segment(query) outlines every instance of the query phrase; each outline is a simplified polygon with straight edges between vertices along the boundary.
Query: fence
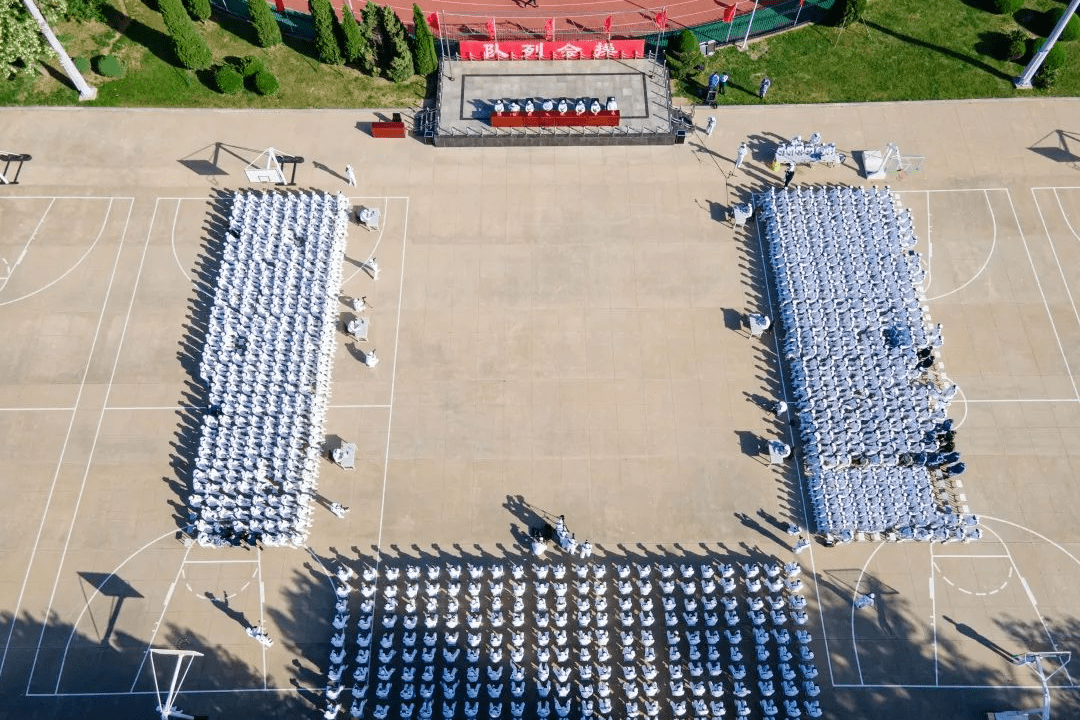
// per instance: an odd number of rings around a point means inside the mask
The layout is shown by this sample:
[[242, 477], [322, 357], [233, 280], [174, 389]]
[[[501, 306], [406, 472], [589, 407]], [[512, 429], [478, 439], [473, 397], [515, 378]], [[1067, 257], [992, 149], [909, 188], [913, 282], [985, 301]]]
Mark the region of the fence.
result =
[[[497, 40], [546, 40], [553, 35], [555, 42], [563, 40], [599, 40], [608, 38], [644, 38], [654, 47], [664, 48], [668, 41], [687, 28], [693, 29], [700, 42], [722, 44], [738, 41], [747, 36], [755, 37], [799, 24], [821, 21], [836, 0], [761, 0], [756, 6], [747, 0], [740, 0], [737, 13], [730, 23], [722, 20], [724, 6], [715, 4], [702, 11], [692, 11], [670, 17], [665, 32], [659, 33], [654, 19], [662, 7], [612, 13], [575, 13], [573, 17], [546, 18], [530, 15], [493, 17], [490, 13], [486, 15], [439, 11], [438, 37], [440, 48], [444, 42], [453, 45], [460, 40], [490, 40], [489, 23], [493, 22]], [[287, 8], [284, 12], [273, 11], [285, 34], [300, 38], [314, 39], [314, 29], [310, 14]], [[210, 0], [218, 10], [239, 18], [248, 18], [247, 0]], [[609, 16], [611, 20], [610, 32], [604, 27]], [[411, 27], [412, 15], [402, 20]], [[296, 4], [295, 0], [288, 0], [287, 5]]]

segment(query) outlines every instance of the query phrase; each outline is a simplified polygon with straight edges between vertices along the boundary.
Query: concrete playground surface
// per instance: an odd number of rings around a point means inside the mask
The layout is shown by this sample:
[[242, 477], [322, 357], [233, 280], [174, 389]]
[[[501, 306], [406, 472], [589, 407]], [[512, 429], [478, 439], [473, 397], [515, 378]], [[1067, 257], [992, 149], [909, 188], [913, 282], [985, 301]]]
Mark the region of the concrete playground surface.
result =
[[[1036, 707], [1042, 695], [1034, 674], [1011, 657], [1029, 651], [1080, 650], [1080, 526], [1074, 520], [1080, 500], [1080, 140], [1080, 100], [1034, 100], [698, 109], [697, 124], [716, 114], [717, 130], [675, 146], [436, 149], [413, 140], [376, 140], [364, 130], [375, 113], [337, 110], [257, 112], [56, 109], [0, 109], [4, 149], [33, 155], [17, 185], [0, 186], [0, 486], [7, 509], [0, 538], [0, 718], [150, 717], [156, 703], [148, 647], [200, 650], [177, 704], [187, 712], [214, 717], [320, 717], [337, 562], [370, 566], [375, 558], [518, 557], [526, 527], [561, 514], [599, 558], [795, 558], [786, 525], [806, 518], [791, 466], [769, 466], [759, 443], [786, 432], [764, 407], [779, 390], [774, 341], [748, 338], [741, 316], [763, 308], [758, 228], [728, 223], [727, 208], [781, 179], [767, 163], [776, 141], [817, 131], [849, 155], [843, 167], [799, 169], [794, 183], [864, 185], [857, 152], [896, 142], [904, 153], [926, 157], [921, 170], [889, 181], [913, 215], [929, 270], [928, 309], [945, 334], [940, 359], [962, 392], [952, 406], [967, 504], [983, 518], [984, 539], [972, 544], [860, 543], [830, 548], [817, 543], [802, 555], [826, 718], [981, 718], [986, 711]], [[177, 539], [187, 491], [177, 472], [183, 418], [198, 412], [186, 342], [197, 264], [211, 235], [217, 198], [248, 184], [242, 169], [270, 146], [304, 159], [295, 181], [382, 210], [378, 230], [350, 227], [342, 293], [367, 296], [372, 327], [366, 344], [339, 335], [327, 432], [359, 446], [355, 471], [322, 465], [319, 498], [352, 508], [342, 520], [320, 506], [307, 549], [206, 550]], [[1080, 717], [1080, 667], [1069, 667], [1052, 680], [1054, 717]], [[263, 624], [276, 644], [264, 649], [243, 630]], [[734, 151], [743, 139], [752, 146], [750, 162], [733, 172]], [[375, 255], [383, 272], [376, 283], [360, 266]], [[367, 369], [356, 358], [375, 347], [382, 362]], [[877, 596], [874, 608], [854, 609], [857, 592]], [[358, 188], [345, 184], [345, 164], [356, 169]]]

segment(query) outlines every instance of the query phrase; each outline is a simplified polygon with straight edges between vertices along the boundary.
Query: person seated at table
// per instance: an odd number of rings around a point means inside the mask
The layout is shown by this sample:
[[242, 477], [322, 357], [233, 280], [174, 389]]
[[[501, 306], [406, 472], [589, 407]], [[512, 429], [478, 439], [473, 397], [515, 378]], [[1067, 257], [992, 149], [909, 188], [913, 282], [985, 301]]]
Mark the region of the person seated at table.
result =
[[591, 113], [595, 115], [601, 110], [601, 106], [598, 100], [594, 98], [591, 104], [589, 109]]
[[579, 99], [575, 106], [575, 113], [579, 115], [583, 114], [586, 110], [585, 102]]
[[510, 107], [510, 111], [515, 113], [520, 112], [521, 108], [517, 101], [511, 101]]
[[505, 111], [505, 106], [502, 100], [497, 100], [494, 104], [494, 112], [501, 113]]
[[549, 112], [554, 109], [554, 104], [551, 99], [547, 99], [542, 102], [542, 110]]
[[606, 105], [606, 111], [618, 111], [618, 106], [615, 98], [616, 97], [612, 96], [608, 98]]
[[531, 98], [526, 100], [524, 108], [526, 113], [531, 114], [535, 111], [535, 106]]
[[565, 114], [568, 109], [568, 105], [565, 99], [560, 99], [558, 106], [558, 112], [561, 114]]

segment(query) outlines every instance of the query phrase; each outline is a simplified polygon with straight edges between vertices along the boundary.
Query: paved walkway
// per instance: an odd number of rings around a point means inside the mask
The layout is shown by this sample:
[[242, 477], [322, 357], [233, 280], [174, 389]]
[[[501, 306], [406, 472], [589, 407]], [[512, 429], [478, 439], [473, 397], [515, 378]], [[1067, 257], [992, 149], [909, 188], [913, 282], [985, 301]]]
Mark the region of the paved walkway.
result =
[[[9, 508], [0, 538], [0, 718], [136, 715], [152, 707], [145, 655], [147, 645], [205, 649], [182, 703], [187, 713], [314, 717], [308, 689], [322, 686], [333, 597], [324, 570], [384, 547], [396, 554], [513, 553], [520, 529], [540, 512], [561, 515], [602, 553], [644, 553], [660, 559], [682, 553], [794, 559], [785, 526], [804, 517], [790, 472], [763, 464], [759, 440], [785, 432], [762, 406], [777, 395], [774, 349], [745, 337], [739, 317], [761, 307], [755, 228], [736, 229], [724, 221], [729, 205], [779, 178], [767, 165], [776, 141], [817, 131], [848, 154], [896, 142], [904, 153], [927, 156], [921, 172], [891, 183], [916, 218], [921, 250], [931, 260], [930, 314], [945, 327], [944, 366], [965, 394], [955, 405], [968, 503], [992, 531], [980, 544], [815, 546], [803, 554], [827, 711], [831, 717], [974, 718], [984, 711], [1037, 705], [1031, 674], [1002, 655], [1057, 646], [1080, 652], [1075, 588], [1080, 586], [1080, 530], [1074, 518], [1080, 484], [1080, 408], [1076, 374], [1080, 349], [1080, 243], [1080, 151], [1074, 139], [1080, 99], [758, 107], [718, 109], [716, 133], [666, 147], [437, 149], [413, 140], [376, 140], [365, 129], [377, 113], [332, 110], [264, 112], [0, 109], [4, 149], [32, 154], [21, 184], [0, 191], [0, 467], [0, 488]], [[340, 337], [328, 427], [359, 447], [356, 471], [325, 466], [319, 483], [323, 499], [353, 508], [344, 520], [320, 512], [309, 552], [211, 553], [176, 543], [174, 509], [185, 493], [171, 464], [190, 373], [182, 343], [193, 295], [190, 279], [217, 220], [211, 200], [222, 189], [247, 187], [242, 168], [268, 146], [305, 158], [297, 184], [342, 193], [384, 210], [381, 232], [351, 228], [344, 292], [368, 297], [379, 367], [360, 368], [353, 346]], [[852, 161], [840, 168], [800, 168], [795, 183], [864, 183]], [[1079, 716], [1078, 692], [1054, 691], [1055, 715]], [[277, 642], [265, 652], [242, 628], [259, 621]], [[878, 596], [876, 608], [852, 613], [853, 593], [870, 589]], [[736, 147], [746, 139], [753, 150], [745, 168], [730, 175]], [[383, 277], [373, 284], [356, 265], [376, 253]], [[360, 187], [346, 186], [345, 164], [355, 167]]]

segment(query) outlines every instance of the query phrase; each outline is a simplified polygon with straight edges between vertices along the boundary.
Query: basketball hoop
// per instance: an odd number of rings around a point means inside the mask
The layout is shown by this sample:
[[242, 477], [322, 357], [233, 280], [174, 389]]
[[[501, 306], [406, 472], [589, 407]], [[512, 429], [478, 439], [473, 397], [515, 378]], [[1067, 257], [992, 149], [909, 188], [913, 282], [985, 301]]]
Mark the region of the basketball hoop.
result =
[[[161, 720], [169, 720], [169, 718], [178, 718], [182, 720], [194, 720], [194, 716], [183, 713], [173, 705], [195, 657], [202, 657], [203, 653], [189, 650], [157, 649], [150, 648], [151, 667], [157, 702], [156, 710], [160, 715]], [[157, 656], [171, 656], [176, 658], [176, 664], [173, 670], [167, 693], [163, 700], [155, 660]], [[169, 661], [163, 660], [163, 664]]]
[[271, 146], [245, 167], [244, 172], [250, 182], [268, 182], [281, 185], [285, 184], [285, 178], [275, 149]]

